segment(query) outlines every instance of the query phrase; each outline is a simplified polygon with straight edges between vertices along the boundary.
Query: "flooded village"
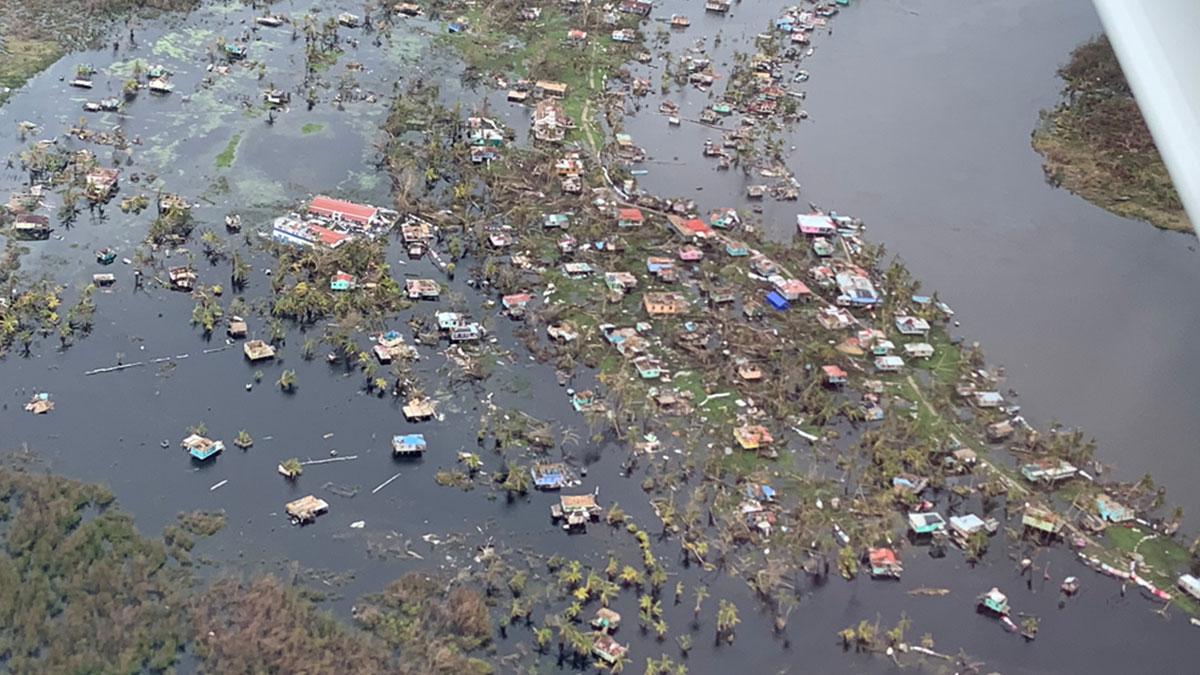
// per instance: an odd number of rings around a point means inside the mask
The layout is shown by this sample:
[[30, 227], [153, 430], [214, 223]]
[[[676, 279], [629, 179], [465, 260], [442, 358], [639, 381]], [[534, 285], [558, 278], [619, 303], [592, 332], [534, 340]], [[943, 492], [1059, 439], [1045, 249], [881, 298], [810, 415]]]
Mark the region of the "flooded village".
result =
[[[838, 193], [814, 189], [807, 166], [831, 163], [816, 182], [865, 180], [820, 155], [822, 77], [821, 52], [883, 7], [847, 0], [786, 6], [628, 0], [601, 5], [574, 2], [216, 3], [119, 22], [97, 49], [72, 53], [11, 93], [0, 112], [5, 150], [0, 365], [9, 400], [1, 412], [4, 579], [27, 587], [0, 608], [28, 628], [2, 658], [13, 672], [57, 672], [81, 663], [119, 663], [150, 671], [475, 672], [868, 672], [1102, 672], [1146, 667], [1149, 650], [1164, 671], [1185, 672], [1200, 599], [1190, 497], [1133, 447], [1110, 451], [1047, 401], [1043, 410], [1017, 391], [1022, 377], [985, 354], [960, 291], [921, 283], [940, 266], [940, 250], [911, 266], [896, 233]], [[125, 617], [111, 643], [73, 651], [90, 613]], [[96, 582], [133, 588], [123, 596], [94, 592]]]

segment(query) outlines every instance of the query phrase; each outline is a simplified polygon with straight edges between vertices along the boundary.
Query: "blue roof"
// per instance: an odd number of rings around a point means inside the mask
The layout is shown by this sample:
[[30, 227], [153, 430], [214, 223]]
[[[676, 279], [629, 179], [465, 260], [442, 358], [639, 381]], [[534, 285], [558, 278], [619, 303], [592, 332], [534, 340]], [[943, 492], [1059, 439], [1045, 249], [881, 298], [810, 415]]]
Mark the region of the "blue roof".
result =
[[791, 306], [785, 297], [775, 291], [770, 291], [766, 296], [766, 301], [774, 308], [778, 310], [785, 310]]
[[394, 436], [393, 440], [404, 444], [413, 445], [424, 445], [426, 442], [423, 434], [409, 434], [401, 436], [400, 435]]

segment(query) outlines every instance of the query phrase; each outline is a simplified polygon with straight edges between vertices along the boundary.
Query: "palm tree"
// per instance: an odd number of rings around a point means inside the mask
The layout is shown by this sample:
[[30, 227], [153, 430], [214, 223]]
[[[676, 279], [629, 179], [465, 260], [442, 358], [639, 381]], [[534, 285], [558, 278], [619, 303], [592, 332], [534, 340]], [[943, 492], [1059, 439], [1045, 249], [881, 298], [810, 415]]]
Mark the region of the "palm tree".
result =
[[253, 445], [253, 440], [249, 433], [244, 428], [238, 432], [233, 444], [244, 450]]
[[616, 583], [605, 581], [600, 587], [598, 593], [598, 597], [603, 606], [607, 607], [612, 599], [614, 599], [619, 594], [620, 588]]
[[508, 497], [511, 501], [516, 495], [523, 495], [527, 493], [530, 485], [530, 477], [527, 471], [514, 460], [509, 460], [506, 466], [507, 474], [502, 486], [508, 493]]
[[280, 466], [283, 470], [284, 475], [289, 479], [293, 479], [299, 476], [303, 471], [303, 466], [297, 458], [290, 458], [282, 462]]
[[368, 391], [371, 391], [374, 385], [374, 377], [378, 369], [377, 363], [373, 360], [368, 359], [367, 361], [363, 362], [361, 368], [366, 378], [366, 382], [365, 386]]
[[560, 582], [572, 588], [579, 584], [583, 578], [581, 565], [578, 560], [571, 560], [568, 564], [561, 569], [558, 576]]
[[695, 593], [694, 614], [694, 624], [698, 624], [698, 618], [703, 600], [710, 596], [706, 586], [704, 584], [697, 586]]
[[737, 612], [737, 608], [733, 603], [721, 598], [716, 619], [716, 638], [718, 642], [723, 634], [725, 635], [728, 642], [732, 643], [734, 639], [733, 629], [740, 621]]
[[644, 581], [644, 577], [641, 571], [629, 565], [625, 565], [620, 573], [619, 578], [622, 584], [626, 586], [641, 586]]
[[460, 453], [460, 461], [466, 466], [469, 476], [473, 478], [478, 471], [482, 468], [483, 462], [479, 455], [476, 453]]
[[295, 370], [291, 369], [286, 369], [282, 371], [280, 378], [279, 378], [276, 383], [281, 389], [289, 393], [293, 391], [297, 381]]

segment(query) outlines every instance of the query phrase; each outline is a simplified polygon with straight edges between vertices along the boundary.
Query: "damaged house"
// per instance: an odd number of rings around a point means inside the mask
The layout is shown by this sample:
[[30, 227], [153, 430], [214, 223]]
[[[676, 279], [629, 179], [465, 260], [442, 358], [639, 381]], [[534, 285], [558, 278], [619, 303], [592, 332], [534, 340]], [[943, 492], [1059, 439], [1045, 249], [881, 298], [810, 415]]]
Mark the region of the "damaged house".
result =
[[652, 316], [675, 315], [686, 312], [688, 308], [687, 300], [682, 294], [671, 292], [646, 292], [643, 297], [643, 304], [646, 312]]
[[573, 120], [567, 116], [561, 103], [553, 98], [548, 98], [539, 102], [535, 108], [533, 128], [534, 137], [539, 141], [552, 142], [560, 142], [564, 139], [566, 130], [575, 128]]

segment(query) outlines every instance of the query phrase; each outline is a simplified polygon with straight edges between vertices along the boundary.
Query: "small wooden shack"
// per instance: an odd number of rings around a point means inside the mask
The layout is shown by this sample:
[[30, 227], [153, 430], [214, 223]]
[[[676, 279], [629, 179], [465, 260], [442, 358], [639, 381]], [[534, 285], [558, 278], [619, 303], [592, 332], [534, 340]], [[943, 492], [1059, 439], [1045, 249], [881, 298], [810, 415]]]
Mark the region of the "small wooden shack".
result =
[[286, 504], [285, 509], [294, 524], [303, 524], [311, 522], [318, 516], [328, 511], [328, 503], [312, 495], [309, 495]]
[[252, 362], [260, 360], [273, 358], [275, 354], [275, 348], [259, 339], [245, 341], [243, 345], [243, 350], [246, 357]]
[[168, 271], [171, 288], [174, 290], [188, 291], [192, 291], [197, 276], [195, 271], [191, 268], [187, 266], [177, 266], [169, 269]]
[[621, 621], [621, 615], [617, 612], [606, 607], [602, 607], [597, 610], [595, 617], [590, 622], [592, 627], [597, 630], [607, 633], [612, 633], [618, 629]]
[[233, 316], [230, 319], [227, 329], [227, 335], [232, 338], [239, 339], [243, 338], [246, 336], [248, 329], [247, 323], [241, 317]]
[[594, 493], [586, 495], [562, 495], [558, 504], [552, 504], [551, 509], [552, 519], [556, 521], [562, 519], [566, 521], [563, 525], [563, 529], [584, 528], [589, 520], [594, 521], [599, 519], [602, 509], [596, 502]]
[[410, 421], [417, 421], [431, 419], [435, 414], [434, 406], [428, 398], [415, 398], [410, 400], [407, 404], [403, 406], [403, 412], [406, 418]]

